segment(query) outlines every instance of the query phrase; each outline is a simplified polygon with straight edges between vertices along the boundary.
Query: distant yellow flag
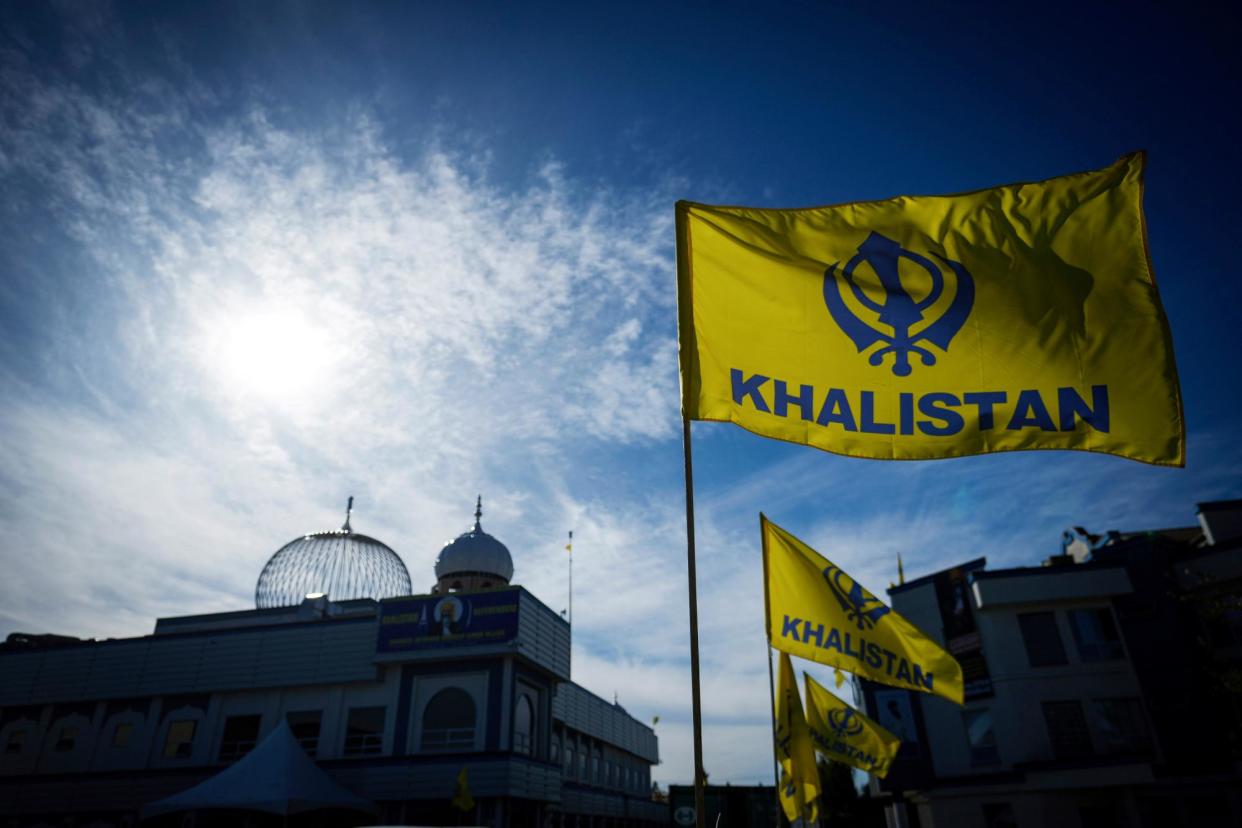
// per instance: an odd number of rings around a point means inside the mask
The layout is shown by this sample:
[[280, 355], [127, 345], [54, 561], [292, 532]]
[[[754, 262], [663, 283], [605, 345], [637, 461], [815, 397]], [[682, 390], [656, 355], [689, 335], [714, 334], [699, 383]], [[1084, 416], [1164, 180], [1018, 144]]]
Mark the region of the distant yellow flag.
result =
[[899, 614], [890, 609], [830, 561], [761, 514], [761, 529], [767, 589], [767, 629], [770, 645], [779, 650], [863, 676], [874, 681], [911, 690], [935, 694], [962, 705], [964, 690], [962, 670], [957, 660]]
[[948, 196], [904, 197], [818, 208], [780, 210], [677, 203], [680, 362], [683, 415], [690, 419], [731, 422], [757, 434], [857, 457], [877, 459], [931, 459], [1019, 449], [1074, 449], [1110, 453], [1154, 464], [1184, 466], [1184, 425], [1170, 332], [1151, 273], [1141, 201], [1145, 156], [1137, 152], [1102, 170]]
[[813, 745], [817, 751], [830, 759], [845, 763], [884, 778], [900, 746], [900, 740], [875, 722], [852, 708], [804, 672], [806, 691], [806, 715]]
[[776, 737], [777, 756], [780, 767], [780, 800], [790, 823], [801, 818], [809, 823], [817, 820], [820, 786], [814, 751], [804, 714], [795, 676], [789, 656], [781, 652], [776, 708]]
[[451, 802], [452, 806], [462, 811], [469, 811], [474, 808], [475, 803], [469, 787], [467, 775], [467, 770], [464, 766], [460, 771], [456, 779], [456, 784], [454, 794]]

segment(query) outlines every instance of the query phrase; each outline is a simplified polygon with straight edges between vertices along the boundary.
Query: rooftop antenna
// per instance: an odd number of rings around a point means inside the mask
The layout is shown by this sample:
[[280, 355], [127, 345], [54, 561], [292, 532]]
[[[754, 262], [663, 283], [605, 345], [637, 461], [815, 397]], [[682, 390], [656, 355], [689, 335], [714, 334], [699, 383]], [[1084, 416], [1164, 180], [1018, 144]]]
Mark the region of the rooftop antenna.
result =
[[481, 494], [479, 494], [476, 501], [475, 522], [474, 529], [477, 531], [481, 529], [480, 521], [482, 512], [481, 501]]
[[347, 504], [347, 512], [345, 521], [340, 530], [347, 533], [352, 533], [352, 527], [351, 529], [350, 519], [352, 512], [353, 496], [349, 496]]

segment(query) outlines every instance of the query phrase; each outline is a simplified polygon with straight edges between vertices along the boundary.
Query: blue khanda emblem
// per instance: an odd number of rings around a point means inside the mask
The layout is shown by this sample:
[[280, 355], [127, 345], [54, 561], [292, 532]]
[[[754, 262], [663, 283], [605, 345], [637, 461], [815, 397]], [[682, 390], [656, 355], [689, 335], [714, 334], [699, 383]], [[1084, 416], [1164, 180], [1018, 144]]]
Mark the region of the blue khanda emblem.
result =
[[[878, 342], [886, 344], [869, 355], [869, 364], [880, 366], [890, 352], [894, 357], [892, 373], [903, 377], [911, 374], [910, 353], [919, 354], [924, 366], [936, 365], [936, 355], [915, 343], [926, 341], [946, 352], [951, 341], [964, 324], [973, 307], [974, 285], [972, 277], [962, 264], [932, 252], [956, 277], [956, 291], [947, 309], [938, 317], [916, 331], [911, 330], [925, 320], [925, 313], [940, 299], [945, 289], [945, 274], [931, 259], [902, 247], [899, 243], [873, 231], [859, 246], [855, 255], [839, 270], [839, 261], [830, 265], [825, 273], [823, 291], [826, 305], [834, 321], [853, 342], [860, 353]], [[931, 279], [931, 289], [922, 299], [916, 300], [902, 283], [899, 271], [899, 260], [904, 258], [923, 269]], [[879, 279], [883, 294], [882, 301], [877, 301], [866, 295], [855, 280], [855, 269], [865, 261]], [[842, 280], [848, 285], [855, 299], [866, 308], [877, 313], [879, 323], [892, 331], [878, 330], [856, 315], [844, 301]]]
[[828, 712], [828, 726], [841, 738], [855, 737], [863, 732], [863, 724], [852, 708], [838, 708]]
[[823, 577], [844, 611], [848, 620], [854, 622], [859, 630], [863, 630], [875, 627], [879, 619], [891, 611], [877, 599], [835, 565], [830, 565], [822, 571]]

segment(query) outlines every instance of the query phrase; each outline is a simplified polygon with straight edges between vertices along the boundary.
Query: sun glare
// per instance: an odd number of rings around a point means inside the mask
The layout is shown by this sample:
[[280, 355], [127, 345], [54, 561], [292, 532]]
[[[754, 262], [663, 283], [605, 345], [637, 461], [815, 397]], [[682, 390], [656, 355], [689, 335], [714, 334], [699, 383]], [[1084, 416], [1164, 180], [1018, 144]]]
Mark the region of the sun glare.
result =
[[209, 355], [212, 371], [232, 395], [244, 398], [291, 402], [303, 399], [308, 391], [331, 377], [337, 354], [330, 334], [295, 310], [270, 309], [262, 311], [250, 311], [228, 316], [214, 327]]

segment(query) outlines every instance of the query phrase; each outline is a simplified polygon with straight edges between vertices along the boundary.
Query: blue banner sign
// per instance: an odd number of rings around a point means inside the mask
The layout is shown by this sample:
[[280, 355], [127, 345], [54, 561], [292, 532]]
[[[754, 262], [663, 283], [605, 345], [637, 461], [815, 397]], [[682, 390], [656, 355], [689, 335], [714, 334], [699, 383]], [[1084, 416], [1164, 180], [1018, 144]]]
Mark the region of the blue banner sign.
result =
[[377, 653], [390, 653], [451, 647], [502, 644], [516, 639], [518, 624], [518, 590], [501, 590], [475, 593], [455, 593], [386, 600], [381, 603]]

